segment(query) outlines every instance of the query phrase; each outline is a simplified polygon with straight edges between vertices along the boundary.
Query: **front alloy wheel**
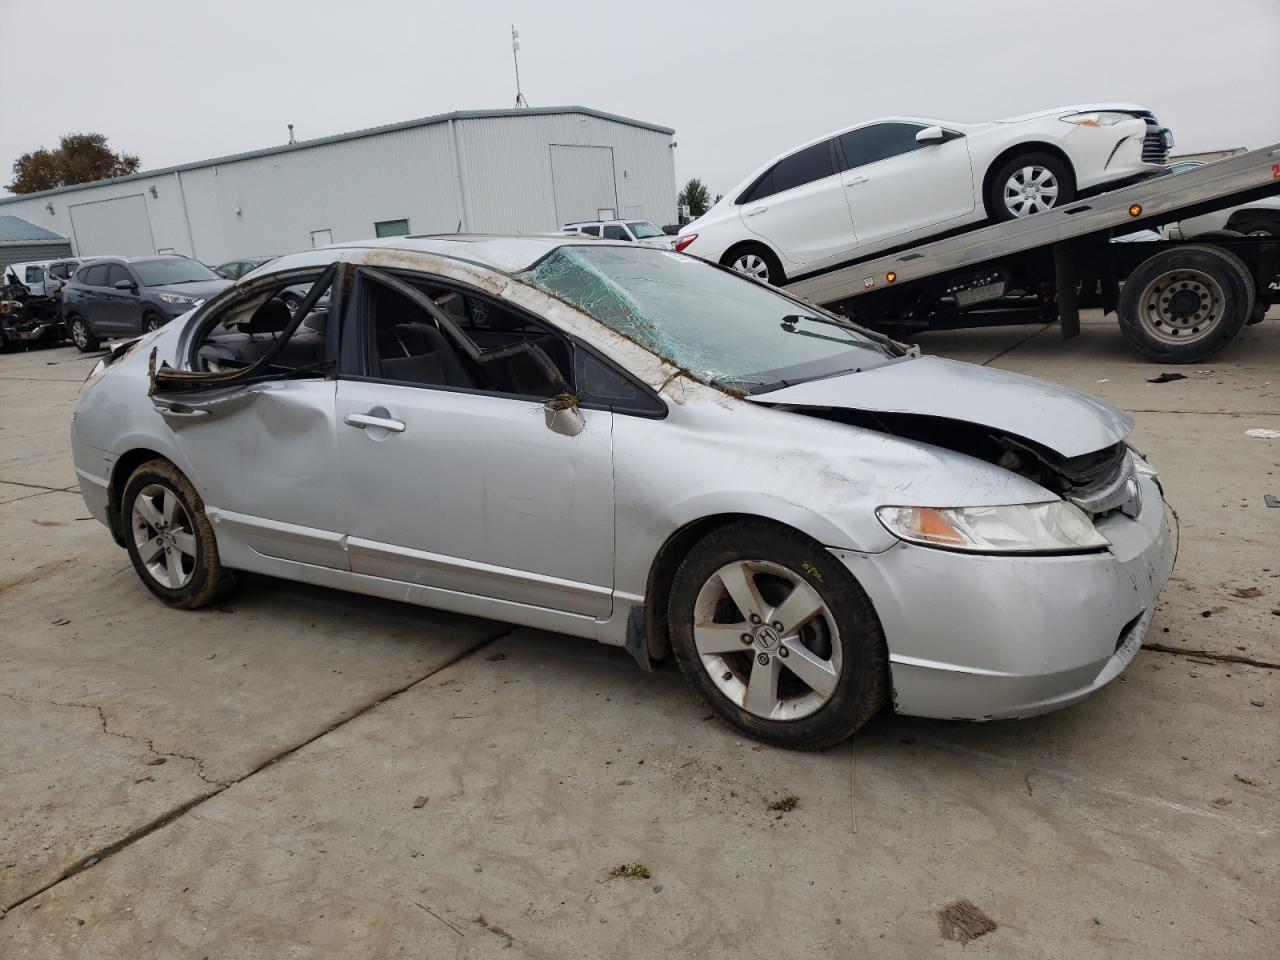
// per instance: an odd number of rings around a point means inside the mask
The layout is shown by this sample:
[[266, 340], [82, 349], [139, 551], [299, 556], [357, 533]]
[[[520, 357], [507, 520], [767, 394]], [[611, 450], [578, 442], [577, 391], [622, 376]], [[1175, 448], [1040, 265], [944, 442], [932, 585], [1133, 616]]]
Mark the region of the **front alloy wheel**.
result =
[[726, 699], [757, 717], [772, 720], [794, 720], [813, 714], [827, 702], [835, 691], [843, 659], [839, 627], [820, 595], [800, 575], [779, 564], [756, 560], [732, 562], [720, 568], [703, 584], [695, 604], [693, 636], [703, 667]]
[[746, 735], [782, 746], [816, 750], [844, 740], [868, 721], [888, 699], [888, 658], [883, 632], [867, 595], [846, 568], [822, 545], [794, 529], [761, 519], [733, 522], [709, 534], [689, 551], [676, 573], [667, 605], [672, 651], [685, 678], [722, 719]]

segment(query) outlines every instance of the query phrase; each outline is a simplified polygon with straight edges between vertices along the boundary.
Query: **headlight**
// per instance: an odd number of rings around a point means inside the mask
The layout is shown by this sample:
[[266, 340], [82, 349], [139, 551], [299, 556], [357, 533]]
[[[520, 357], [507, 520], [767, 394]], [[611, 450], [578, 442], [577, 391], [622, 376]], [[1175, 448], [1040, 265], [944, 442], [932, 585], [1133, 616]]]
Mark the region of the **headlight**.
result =
[[195, 298], [171, 294], [159, 294], [159, 299], [166, 303], [177, 305], [189, 305], [194, 304], [198, 301]]
[[897, 537], [910, 542], [953, 550], [990, 553], [1038, 553], [1094, 550], [1108, 546], [1110, 542], [1098, 532], [1085, 514], [1073, 504], [1059, 500], [1045, 503], [946, 508], [883, 506], [877, 510], [877, 516], [887, 529]]
[[1130, 119], [1136, 119], [1130, 114], [1115, 112], [1094, 112], [1088, 113], [1071, 114], [1060, 118], [1062, 121], [1081, 126], [1097, 127], [1106, 126], [1112, 126]]

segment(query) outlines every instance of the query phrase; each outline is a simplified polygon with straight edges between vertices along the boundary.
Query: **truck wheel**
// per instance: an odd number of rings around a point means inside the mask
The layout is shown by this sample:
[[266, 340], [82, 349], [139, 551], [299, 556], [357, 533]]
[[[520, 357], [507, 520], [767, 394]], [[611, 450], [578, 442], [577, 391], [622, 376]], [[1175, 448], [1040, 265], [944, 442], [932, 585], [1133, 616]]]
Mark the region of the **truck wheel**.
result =
[[729, 267], [735, 271], [776, 286], [785, 282], [785, 276], [781, 263], [771, 250], [761, 244], [747, 243], [733, 248], [722, 257], [721, 264]]
[[1200, 361], [1214, 354], [1238, 335], [1254, 306], [1253, 280], [1239, 258], [1220, 248], [1204, 245], [1192, 245], [1160, 252], [1138, 266], [1125, 281], [1118, 305], [1120, 330], [1139, 352], [1156, 363], [1188, 363]]
[[100, 342], [91, 332], [85, 320], [77, 314], [72, 314], [69, 320], [69, 333], [79, 352], [91, 352], [99, 348]]
[[1073, 201], [1075, 197], [1074, 175], [1068, 162], [1047, 153], [1027, 153], [1013, 157], [999, 168], [989, 182], [985, 203], [988, 215], [994, 222], [1003, 222], [1056, 208]]

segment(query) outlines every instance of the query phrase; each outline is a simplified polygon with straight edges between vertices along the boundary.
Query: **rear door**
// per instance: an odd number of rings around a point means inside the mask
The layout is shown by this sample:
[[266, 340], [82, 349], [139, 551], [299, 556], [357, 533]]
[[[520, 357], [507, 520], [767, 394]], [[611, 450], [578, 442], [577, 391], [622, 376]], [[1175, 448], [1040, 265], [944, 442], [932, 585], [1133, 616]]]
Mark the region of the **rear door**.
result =
[[817, 265], [853, 249], [858, 241], [836, 167], [832, 141], [824, 141], [805, 148], [778, 162], [744, 193], [739, 204], [740, 217], [747, 230], [767, 240], [787, 264]]
[[[208, 332], [201, 354], [223, 364], [237, 355], [239, 364], [273, 350], [266, 376], [235, 383], [236, 371], [182, 373], [167, 380], [161, 372], [152, 400], [192, 468], [192, 478], [215, 525], [224, 562], [261, 568], [261, 558], [342, 569], [348, 566], [341, 539], [344, 531], [342, 484], [334, 426], [336, 329], [319, 331], [297, 318], [282, 330], [268, 334], [238, 333], [215, 327]], [[220, 310], [219, 321], [266, 295], [248, 293]], [[266, 301], [257, 310], [279, 310], [279, 304]], [[317, 286], [330, 287], [328, 278]]]
[[924, 145], [914, 140], [917, 133], [926, 127], [920, 123], [886, 122], [861, 127], [836, 137], [848, 210], [858, 234], [860, 253], [940, 232], [975, 211], [975, 193], [967, 138], [954, 132], [943, 142]]

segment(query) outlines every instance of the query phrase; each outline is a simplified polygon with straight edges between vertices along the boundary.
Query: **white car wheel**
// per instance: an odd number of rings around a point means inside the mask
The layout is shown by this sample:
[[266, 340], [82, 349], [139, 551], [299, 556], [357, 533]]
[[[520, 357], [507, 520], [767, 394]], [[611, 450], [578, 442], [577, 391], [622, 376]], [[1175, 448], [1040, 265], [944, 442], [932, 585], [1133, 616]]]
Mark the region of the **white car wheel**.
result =
[[1044, 166], [1033, 164], [1017, 169], [1006, 181], [1003, 190], [1004, 205], [1015, 218], [1045, 211], [1054, 207], [1057, 203], [1059, 195], [1059, 182], [1053, 171]]

